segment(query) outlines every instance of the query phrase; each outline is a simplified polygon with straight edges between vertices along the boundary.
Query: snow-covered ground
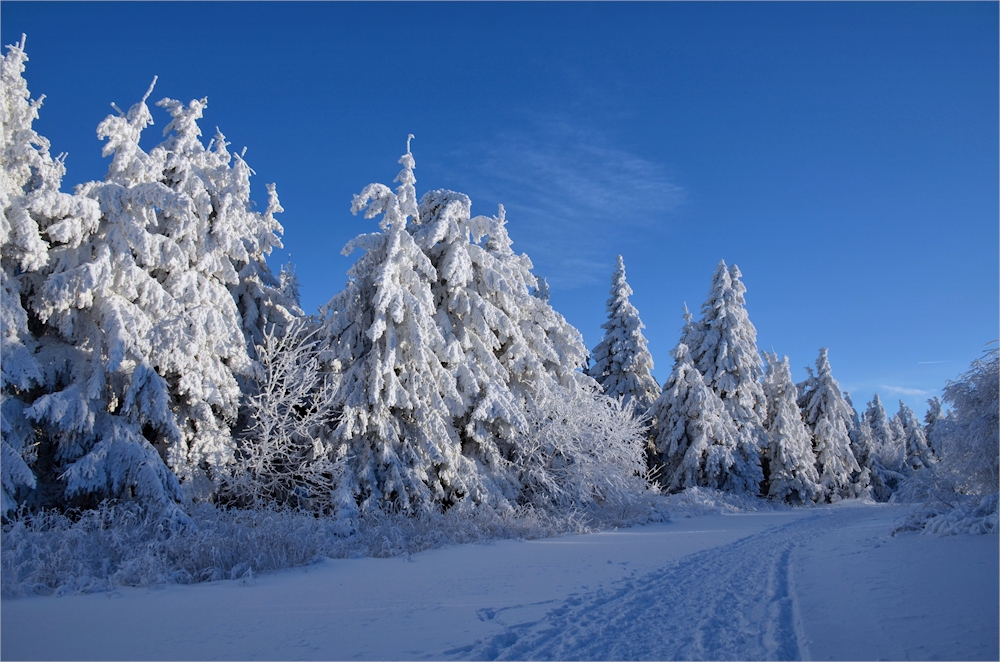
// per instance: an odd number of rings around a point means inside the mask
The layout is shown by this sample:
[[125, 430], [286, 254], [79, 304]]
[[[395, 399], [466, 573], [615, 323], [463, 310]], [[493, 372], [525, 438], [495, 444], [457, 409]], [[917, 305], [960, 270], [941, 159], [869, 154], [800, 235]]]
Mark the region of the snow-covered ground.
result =
[[908, 533], [889, 536], [891, 527], [906, 511], [900, 506], [850, 503], [832, 506], [759, 513], [707, 515], [623, 530], [539, 540], [448, 547], [401, 558], [332, 560], [242, 581], [146, 589], [121, 589], [109, 594], [5, 599], [2, 603], [2, 658], [7, 659], [372, 659], [554, 658], [559, 659], [998, 659], [998, 537], [990, 535], [939, 538]]

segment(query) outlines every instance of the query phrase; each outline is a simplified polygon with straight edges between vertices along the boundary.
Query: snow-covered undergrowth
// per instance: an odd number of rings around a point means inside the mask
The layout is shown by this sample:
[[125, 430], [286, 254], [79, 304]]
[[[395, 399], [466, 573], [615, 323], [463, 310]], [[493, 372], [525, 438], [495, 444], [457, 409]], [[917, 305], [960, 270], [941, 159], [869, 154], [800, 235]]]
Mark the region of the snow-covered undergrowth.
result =
[[235, 579], [251, 581], [255, 574], [307, 564], [321, 558], [394, 557], [449, 545], [504, 539], [534, 539], [567, 533], [581, 533], [668, 519], [663, 500], [650, 496], [627, 505], [556, 513], [528, 507], [501, 512], [492, 509], [455, 507], [443, 513], [426, 513], [420, 516], [372, 513], [360, 518], [356, 532], [345, 536], [337, 521], [287, 509], [220, 509], [205, 503], [189, 508], [190, 523], [183, 525], [145, 511], [133, 504], [108, 503], [97, 509], [85, 511], [74, 518], [52, 512], [25, 514], [4, 525], [2, 536], [2, 596], [9, 597], [45, 594], [91, 593], [108, 590], [116, 586], [149, 586]]
[[893, 534], [903, 531], [919, 531], [925, 534], [941, 535], [976, 534], [998, 534], [998, 494], [992, 494], [981, 497], [972, 495], [951, 494], [950, 497], [938, 496], [922, 504], [901, 523], [892, 528]]
[[744, 493], [732, 493], [710, 488], [692, 487], [679, 493], [666, 495], [662, 499], [666, 510], [672, 518], [685, 517], [693, 517], [707, 515], [788, 510], [792, 507], [783, 502], [777, 502]]
[[997, 492], [982, 494], [965, 494], [956, 488], [955, 477], [947, 471], [946, 466], [921, 473], [910, 478], [893, 497], [893, 502], [916, 504], [911, 513], [893, 528], [892, 534], [908, 531], [918, 531], [925, 534], [945, 536], [963, 534], [998, 534], [998, 496]]
[[935, 535], [976, 534], [998, 534], [998, 493], [1000, 421], [1000, 352], [994, 347], [954, 381], [949, 381], [944, 390], [944, 400], [953, 406], [949, 415], [936, 420], [932, 437], [940, 453], [940, 462], [911, 476], [893, 498], [899, 502], [913, 502], [921, 505], [893, 531], [919, 531]]

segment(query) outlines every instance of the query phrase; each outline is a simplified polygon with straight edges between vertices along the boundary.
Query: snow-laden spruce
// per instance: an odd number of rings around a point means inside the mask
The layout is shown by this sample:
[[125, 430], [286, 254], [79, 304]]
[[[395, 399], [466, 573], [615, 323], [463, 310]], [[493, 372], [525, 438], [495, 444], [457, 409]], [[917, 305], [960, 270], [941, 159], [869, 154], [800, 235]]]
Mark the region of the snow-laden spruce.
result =
[[776, 353], [764, 353], [767, 366], [763, 387], [767, 404], [767, 413], [764, 423], [768, 441], [764, 456], [767, 473], [768, 497], [798, 503], [808, 503], [815, 500], [822, 492], [816, 467], [816, 458], [812, 448], [811, 437], [803, 422], [797, 402], [797, 392], [793, 382], [787, 356], [779, 359]]
[[[655, 423], [654, 438], [657, 465], [654, 469], [661, 484], [669, 491], [678, 491], [693, 487], [707, 487], [732, 491], [745, 491], [745, 486], [740, 478], [744, 473], [738, 465], [742, 458], [737, 451], [731, 418], [722, 401], [706, 383], [694, 364], [688, 346], [681, 341], [671, 353], [674, 359], [674, 365], [660, 395], [649, 410]], [[685, 317], [688, 327], [692, 323], [685, 307]]]
[[928, 445], [923, 426], [919, 423], [913, 410], [901, 400], [899, 402], [900, 408], [897, 416], [902, 426], [904, 434], [903, 441], [906, 467], [911, 471], [931, 467], [935, 460]]
[[30, 400], [30, 391], [44, 382], [43, 367], [36, 358], [37, 340], [29, 329], [30, 304], [25, 310], [24, 304], [32, 294], [32, 275], [48, 265], [48, 243], [42, 236], [48, 224], [68, 216], [81, 215], [92, 220], [93, 212], [81, 199], [58, 192], [65, 169], [61, 159], [53, 159], [48, 152], [49, 142], [32, 128], [43, 99], [31, 100], [24, 74], [26, 60], [25, 39], [23, 35], [20, 43], [7, 46], [7, 54], [0, 57], [0, 231], [0, 339], [3, 348], [0, 366], [0, 440], [2, 476], [2, 501], [0, 511], [5, 514], [15, 507], [24, 493], [37, 485], [32, 467], [38, 455], [35, 432], [23, 413]]
[[0, 160], [0, 266], [0, 341], [2, 345], [2, 361], [0, 365], [0, 442], [2, 481], [0, 512], [6, 514], [18, 505], [17, 493], [35, 488], [36, 480], [30, 466], [35, 460], [34, 432], [24, 419], [22, 394], [42, 381], [41, 367], [33, 355], [37, 343], [28, 328], [28, 315], [22, 306], [22, 274], [44, 267], [48, 260], [46, 243], [42, 239], [38, 224], [30, 214], [28, 197], [44, 188], [45, 180], [60, 179], [58, 163], [48, 155], [48, 142], [31, 129], [42, 100], [32, 102], [23, 74], [25, 57], [23, 36], [20, 43], [7, 46], [7, 54], [0, 57]]
[[713, 276], [712, 285], [702, 309], [702, 317], [697, 323], [687, 322], [680, 341], [689, 348], [692, 360], [705, 382], [722, 401], [731, 419], [739, 458], [732, 468], [735, 474], [726, 480], [733, 490], [757, 494], [764, 478], [759, 455], [767, 443], [763, 423], [766, 412], [766, 401], [761, 384], [763, 373], [760, 356], [756, 345], [756, 331], [745, 308], [745, 287], [740, 280], [742, 274], [736, 265], [728, 269], [724, 261], [720, 261]]
[[932, 453], [935, 452], [933, 441], [934, 432], [938, 423], [945, 418], [942, 403], [940, 398], [935, 396], [927, 400], [928, 408], [924, 416], [924, 434]]
[[251, 377], [255, 371], [247, 350], [254, 329], [291, 318], [291, 309], [280, 307], [277, 280], [267, 273], [263, 255], [279, 244], [272, 214], [279, 208], [273, 192], [266, 214], [250, 212], [248, 169], [239, 159], [234, 168], [221, 133], [208, 151], [200, 142], [197, 123], [207, 102], [194, 100], [186, 106], [168, 98], [159, 103], [172, 114], [165, 141], [146, 154], [139, 146], [140, 135], [153, 120], [146, 101], [153, 88], [127, 112], [107, 117], [98, 128], [98, 136], [107, 140], [103, 155], [113, 157], [105, 181], [79, 185], [76, 198], [63, 197], [62, 216], [45, 223], [50, 245], [46, 269], [33, 274], [31, 306], [41, 331], [36, 358], [45, 369], [41, 393], [24, 412], [40, 435], [39, 451], [45, 466], [35, 500], [44, 505], [65, 505], [77, 496], [118, 496], [163, 504], [182, 499], [178, 478], [186, 482], [194, 495], [206, 496], [232, 459], [233, 444], [230, 431], [242, 393], [236, 377]]
[[349, 270], [347, 287], [325, 306], [324, 343], [330, 353], [326, 359], [340, 373], [337, 400], [341, 412], [334, 438], [343, 445], [349, 464], [340, 485], [341, 518], [353, 520], [352, 504], [356, 501], [362, 511], [385, 507], [405, 512], [429, 511], [438, 504], [453, 504], [480, 488], [474, 463], [461, 454], [461, 441], [452, 420], [463, 412], [463, 402], [448, 364], [462, 359], [446, 342], [434, 318], [436, 309], [431, 283], [437, 279], [437, 271], [406, 229], [409, 221], [418, 215], [415, 191], [414, 160], [409, 150], [400, 160], [399, 185], [395, 192], [383, 184], [370, 184], [352, 201], [352, 212], [364, 211], [369, 219], [381, 214], [380, 232], [359, 235], [343, 248], [345, 256], [360, 248], [365, 252]]
[[[379, 232], [360, 236], [346, 246], [345, 254], [359, 247], [365, 251], [349, 272], [348, 286], [323, 308], [323, 360], [339, 381], [336, 399], [342, 414], [334, 435], [347, 459], [344, 476], [337, 489], [340, 516], [349, 520], [366, 511], [378, 509], [424, 512], [461, 503], [505, 508], [525, 504], [553, 506], [613, 501], [642, 490], [642, 442], [581, 371], [587, 356], [581, 335], [545, 301], [528, 257], [513, 253], [502, 206], [496, 217], [471, 216], [471, 201], [463, 194], [441, 190], [428, 192], [417, 207], [413, 156], [408, 150], [402, 159], [396, 192], [381, 184], [368, 185], [352, 204], [355, 212], [365, 209], [368, 219], [382, 213]], [[569, 402], [576, 408], [572, 416], [565, 409]]]
[[610, 297], [606, 300], [608, 319], [602, 326], [606, 334], [592, 352], [592, 364], [587, 373], [600, 384], [607, 395], [622, 399], [627, 406], [634, 406], [638, 414], [646, 412], [661, 392], [659, 386], [652, 375], [653, 363], [642, 329], [646, 327], [642, 322], [636, 309], [629, 299], [633, 292], [626, 280], [625, 268], [622, 256], [618, 255], [616, 268], [612, 276]]
[[547, 411], [553, 391], [569, 397], [585, 381], [577, 371], [587, 356], [579, 332], [548, 305], [547, 286], [532, 274], [530, 258], [512, 252], [503, 206], [495, 217], [471, 216], [471, 201], [464, 194], [439, 189], [423, 195], [412, 233], [436, 269], [438, 277], [431, 285], [437, 307], [436, 320], [455, 358], [451, 363], [464, 408], [455, 421], [465, 454], [486, 468], [490, 491], [512, 501], [519, 501], [523, 478], [511, 463], [525, 458], [520, 442], [549, 417]]
[[837, 381], [833, 378], [826, 348], [822, 348], [817, 359], [815, 372], [807, 367], [809, 378], [797, 386], [799, 393], [798, 404], [802, 412], [804, 421], [812, 436], [812, 443], [816, 458], [822, 492], [819, 496], [822, 500], [833, 501], [860, 496], [860, 489], [852, 478], [862, 473], [851, 449], [852, 408], [845, 401]]
[[851, 423], [849, 429], [850, 447], [860, 470], [851, 477], [855, 493], [858, 497], [871, 496], [873, 491], [872, 485], [873, 461], [871, 454], [872, 449], [870, 437], [866, 437], [862, 430], [862, 422], [849, 393], [845, 391], [843, 396], [851, 416]]
[[[0, 287], [0, 342], [2, 346], [2, 411], [0, 415], [3, 486], [2, 512], [6, 513], [32, 494], [43, 504], [53, 490], [49, 484], [37, 491], [39, 465], [52, 465], [55, 451], [28, 416], [38, 397], [53, 389], [55, 383], [72, 380], [74, 351], [53, 352], [48, 338], [39, 340], [31, 329], [39, 327], [37, 310], [41, 297], [42, 282], [59, 257], [49, 255], [49, 244], [75, 244], [96, 226], [98, 215], [97, 204], [80, 196], [59, 192], [65, 168], [62, 158], [50, 158], [48, 141], [32, 129], [43, 98], [32, 102], [24, 76], [26, 58], [23, 35], [20, 44], [11, 45], [0, 63], [2, 74], [2, 98], [0, 124], [0, 179]], [[76, 424], [86, 426], [93, 423], [85, 416], [76, 416]], [[80, 412], [64, 412], [69, 419]]]
[[903, 439], [899, 434], [897, 427], [892, 424], [892, 418], [887, 413], [881, 401], [880, 397], [877, 392], [868, 404], [864, 416], [872, 432], [875, 452], [881, 464], [891, 471], [902, 472], [904, 467], [905, 453]]
[[874, 499], [881, 502], [887, 502], [898, 489], [905, 476], [898, 471], [888, 468], [883, 464], [879, 450], [879, 444], [869, 419], [869, 411], [865, 411], [861, 416], [851, 433], [851, 447], [857, 461], [863, 472], [867, 471], [868, 484], [871, 490], [871, 494]]

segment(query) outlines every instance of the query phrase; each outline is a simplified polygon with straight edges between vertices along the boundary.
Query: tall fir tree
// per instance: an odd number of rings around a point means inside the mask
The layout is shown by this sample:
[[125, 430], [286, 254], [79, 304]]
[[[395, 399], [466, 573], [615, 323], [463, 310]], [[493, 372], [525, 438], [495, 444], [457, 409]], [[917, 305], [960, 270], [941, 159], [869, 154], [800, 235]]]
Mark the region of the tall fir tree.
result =
[[612, 397], [622, 398], [624, 403], [635, 407], [637, 414], [645, 413], [659, 395], [661, 389], [652, 375], [653, 361], [647, 346], [647, 341], [642, 332], [645, 327], [629, 298], [634, 292], [627, 282], [622, 255], [617, 256], [617, 266], [612, 276], [610, 296], [607, 301], [608, 320], [601, 327], [606, 330], [604, 337], [592, 352], [592, 364], [587, 373], [600, 384], [606, 394]]
[[[462, 403], [461, 410], [456, 413], [455, 426], [462, 441], [463, 453], [483, 466], [496, 489], [507, 499], [517, 499], [516, 479], [509, 471], [518, 433], [527, 431], [523, 399], [511, 391], [508, 369], [504, 361], [504, 347], [524, 340], [520, 334], [518, 293], [499, 262], [483, 245], [484, 238], [500, 229], [499, 218], [471, 217], [471, 200], [465, 194], [444, 190], [434, 190], [422, 196], [418, 216], [410, 227], [414, 239], [431, 261], [437, 275], [431, 286], [435, 304], [435, 320], [448, 347], [449, 368], [454, 375]], [[486, 497], [481, 492], [472, 499]]]
[[860, 468], [860, 472], [851, 476], [851, 481], [854, 486], [857, 496], [871, 495], [872, 490], [871, 443], [871, 437], [864, 438], [861, 428], [861, 420], [849, 393], [845, 391], [843, 395], [851, 415], [851, 424], [849, 430], [851, 449]]
[[328, 350], [327, 362], [342, 373], [336, 398], [342, 413], [333, 437], [344, 446], [349, 461], [338, 489], [339, 516], [347, 521], [357, 516], [356, 502], [361, 510], [394, 509], [404, 512], [420, 512], [458, 501], [476, 488], [476, 466], [461, 453], [461, 440], [452, 419], [465, 410], [449, 362], [460, 358], [452, 354], [434, 318], [436, 310], [431, 284], [437, 280], [436, 270], [407, 230], [407, 223], [418, 215], [414, 184], [414, 161], [408, 142], [395, 192], [381, 184], [369, 184], [352, 202], [352, 212], [364, 211], [366, 219], [381, 214], [380, 232], [360, 235], [345, 246], [344, 255], [362, 248], [365, 252], [350, 270], [347, 287], [325, 306], [323, 340]]
[[[360, 510], [395, 508], [414, 510], [447, 507], [461, 503], [483, 503], [503, 509], [518, 505], [575, 507], [622, 498], [641, 482], [643, 447], [634, 433], [634, 421], [581, 372], [587, 356], [581, 334], [549, 305], [543, 283], [533, 275], [529, 257], [513, 253], [502, 206], [495, 217], [471, 216], [471, 201], [464, 194], [443, 190], [429, 191], [414, 208], [406, 201], [415, 200], [412, 153], [405, 154], [397, 192], [372, 184], [355, 202], [355, 209], [384, 214], [381, 233], [359, 237], [347, 247], [361, 246], [367, 250], [350, 271], [349, 285], [324, 308], [323, 361], [340, 382], [337, 398], [344, 413], [335, 434], [348, 461], [335, 498], [341, 517], [354, 518]], [[392, 359], [377, 359], [376, 365], [391, 364], [399, 379], [426, 386], [406, 403], [420, 403], [425, 391], [437, 399], [415, 413], [401, 404], [385, 407], [381, 392], [371, 393], [366, 362], [386, 354], [376, 337], [389, 332], [378, 324], [388, 306], [393, 326], [409, 318], [420, 337], [403, 341], [403, 330], [393, 330]], [[442, 445], [437, 457], [409, 451], [392, 437], [371, 432], [374, 421], [405, 441], [422, 437]], [[396, 465], [408, 492], [386, 491], [395, 478], [383, 458]]]
[[852, 439], [859, 464], [869, 469], [872, 495], [876, 501], [887, 502], [900, 487], [905, 477], [901, 472], [902, 468], [896, 449], [898, 443], [879, 396], [876, 394], [862, 415], [855, 435]]
[[[49, 266], [33, 276], [31, 307], [37, 316], [41, 336], [37, 356], [46, 373], [44, 392], [24, 411], [40, 433], [40, 488], [34, 497], [41, 506], [65, 505], [70, 499], [115, 495], [163, 504], [181, 498], [177, 480], [165, 466], [146, 435], [157, 429], [171, 436], [175, 431], [165, 381], [156, 379], [149, 362], [151, 320], [142, 303], [154, 310], [170, 308], [159, 282], [139, 270], [127, 245], [136, 235], [120, 227], [109, 227], [101, 200], [90, 194], [93, 186], [78, 187], [78, 194], [87, 198], [93, 213], [86, 221], [60, 222], [48, 233], [52, 241]], [[124, 141], [137, 150], [138, 133], [152, 120], [143, 101], [123, 117], [119, 127], [133, 139]], [[146, 186], [141, 194], [167, 204], [157, 192]], [[134, 170], [146, 175], [150, 165], [145, 162]], [[157, 252], [162, 246], [145, 246], [148, 252]]]
[[[5, 514], [22, 502], [37, 485], [35, 472], [41, 440], [35, 425], [27, 416], [26, 409], [50, 388], [54, 369], [39, 360], [38, 319], [32, 304], [38, 285], [50, 265], [49, 246], [52, 241], [74, 241], [94, 226], [98, 215], [96, 205], [81, 196], [63, 193], [59, 190], [65, 171], [63, 157], [53, 159], [49, 153], [49, 141], [32, 129], [44, 96], [32, 102], [24, 75], [26, 61], [24, 35], [19, 43], [7, 46], [7, 54], [0, 57], [0, 226], [0, 342], [3, 356], [0, 365], [0, 444], [2, 448], [2, 503], [0, 510]], [[43, 448], [42, 465], [48, 465], [50, 458]]]
[[261, 306], [256, 306], [252, 322], [240, 312], [255, 296], [241, 274], [252, 280], [267, 276], [263, 255], [277, 244], [276, 196], [263, 216], [249, 211], [248, 167], [238, 162], [234, 169], [221, 133], [210, 150], [200, 144], [198, 122], [207, 103], [204, 98], [185, 105], [167, 98], [159, 103], [172, 115], [162, 143], [147, 153], [139, 147], [140, 135], [153, 121], [146, 101], [153, 88], [126, 113], [110, 116], [98, 126], [98, 136], [107, 139], [103, 154], [113, 157], [105, 181], [83, 184], [77, 191], [99, 207], [99, 221], [85, 233], [68, 233], [52, 245], [50, 267], [32, 300], [46, 331], [39, 356], [56, 368], [51, 391], [33, 403], [27, 414], [42, 427], [53, 448], [53, 472], [65, 486], [65, 495], [134, 496], [145, 501], [164, 503], [181, 499], [177, 477], [187, 486], [189, 496], [208, 497], [232, 460], [234, 444], [231, 434], [241, 396], [239, 379], [252, 377], [255, 365], [248, 354]]
[[945, 418], [941, 400], [936, 396], [927, 400], [928, 408], [924, 417], [924, 431], [928, 445], [931, 449], [932, 453], [935, 452], [935, 442], [934, 435], [937, 424]]
[[901, 400], [899, 402], [900, 407], [897, 416], [901, 423], [904, 433], [903, 442], [906, 467], [911, 471], [916, 471], [922, 468], [929, 468], [934, 464], [935, 460], [928, 444], [923, 427], [916, 418], [916, 413]]
[[797, 392], [792, 380], [788, 357], [779, 358], [775, 353], [764, 353], [767, 368], [763, 383], [763, 388], [767, 402], [767, 414], [764, 424], [768, 439], [765, 455], [768, 472], [766, 478], [768, 497], [798, 503], [807, 503], [815, 500], [822, 492], [816, 467], [816, 458], [813, 452], [811, 437], [803, 422], [797, 402]]
[[896, 426], [892, 424], [892, 418], [887, 413], [881, 401], [880, 397], [877, 392], [868, 404], [865, 414], [866, 420], [872, 431], [875, 451], [881, 464], [887, 469], [896, 472], [903, 471], [905, 457], [902, 438]]
[[741, 482], [734, 484], [744, 473], [738, 465], [741, 460], [732, 431], [734, 426], [722, 401], [706, 383], [695, 366], [687, 346], [680, 342], [671, 353], [674, 358], [674, 366], [659, 396], [650, 409], [654, 422], [654, 445], [657, 453], [659, 480], [668, 491], [677, 491], [697, 486], [728, 490], [742, 490], [746, 486]]
[[763, 423], [766, 414], [766, 401], [760, 381], [763, 376], [760, 357], [756, 344], [756, 331], [745, 308], [745, 287], [740, 279], [742, 274], [735, 264], [730, 268], [721, 260], [713, 276], [712, 286], [702, 309], [702, 317], [695, 325], [688, 321], [682, 334], [682, 341], [689, 347], [694, 365], [725, 406], [732, 422], [740, 461], [734, 465], [734, 471], [742, 471], [729, 482], [738, 491], [757, 494], [764, 478], [759, 455], [767, 443]]
[[816, 455], [820, 484], [823, 489], [821, 499], [833, 501], [859, 496], [859, 490], [851, 479], [862, 471], [852, 452], [850, 435], [852, 411], [844, 399], [838, 383], [833, 377], [826, 348], [821, 348], [814, 372], [807, 368], [810, 377], [798, 387], [799, 394], [798, 404], [802, 412], [804, 421], [812, 436], [813, 449]]

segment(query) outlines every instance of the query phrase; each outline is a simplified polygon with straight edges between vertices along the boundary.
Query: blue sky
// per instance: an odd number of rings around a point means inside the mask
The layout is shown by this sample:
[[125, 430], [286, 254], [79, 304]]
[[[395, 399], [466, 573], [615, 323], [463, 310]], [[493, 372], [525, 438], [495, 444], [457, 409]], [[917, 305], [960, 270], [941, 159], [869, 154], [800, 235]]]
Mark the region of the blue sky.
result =
[[[155, 74], [160, 78], [152, 98], [210, 99], [202, 130], [211, 137], [217, 125], [255, 169], [254, 198], [266, 200], [265, 182], [276, 182], [284, 209], [285, 248], [270, 260], [275, 269], [291, 255], [301, 280], [304, 307], [311, 312], [342, 288], [351, 259], [339, 255], [347, 240], [376, 226], [349, 213], [351, 197], [371, 181], [391, 183], [408, 134], [413, 132], [418, 192], [445, 187], [471, 195], [474, 213], [491, 214], [504, 203], [515, 250], [526, 252], [553, 287], [552, 302], [593, 346], [599, 341], [614, 258], [622, 253], [661, 383], [669, 373], [684, 301], [697, 314], [719, 259], [741, 266], [760, 347], [789, 355], [796, 380], [827, 346], [835, 375], [861, 409], [877, 390], [893, 409], [900, 398], [918, 410], [998, 335], [998, 3], [260, 3], [27, 3], [5, 0], [0, 8], [3, 45], [27, 35], [27, 77], [33, 96], [47, 95], [36, 128], [52, 142], [52, 153], [68, 152], [66, 185], [102, 177], [107, 168], [95, 130], [114, 102], [124, 108], [140, 99]], [[143, 143], [154, 146], [167, 116], [157, 108]]]

